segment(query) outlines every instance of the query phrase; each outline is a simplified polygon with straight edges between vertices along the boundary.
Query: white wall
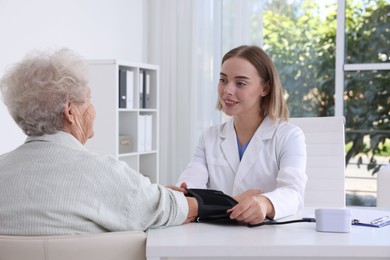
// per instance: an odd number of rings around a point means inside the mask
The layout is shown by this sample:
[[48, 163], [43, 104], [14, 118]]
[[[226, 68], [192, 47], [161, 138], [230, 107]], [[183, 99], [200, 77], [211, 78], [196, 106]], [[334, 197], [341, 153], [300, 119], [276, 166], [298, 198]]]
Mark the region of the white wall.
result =
[[[114, 58], [139, 62], [146, 62], [146, 46], [143, 31], [147, 28], [144, 24], [144, 0], [138, 0], [44, 0], [0, 0], [0, 76], [2, 76], [7, 66], [20, 60], [30, 49], [41, 49], [67, 47], [74, 50], [87, 59]], [[0, 154], [10, 151], [20, 145], [26, 137], [9, 115], [4, 103], [0, 101]]]

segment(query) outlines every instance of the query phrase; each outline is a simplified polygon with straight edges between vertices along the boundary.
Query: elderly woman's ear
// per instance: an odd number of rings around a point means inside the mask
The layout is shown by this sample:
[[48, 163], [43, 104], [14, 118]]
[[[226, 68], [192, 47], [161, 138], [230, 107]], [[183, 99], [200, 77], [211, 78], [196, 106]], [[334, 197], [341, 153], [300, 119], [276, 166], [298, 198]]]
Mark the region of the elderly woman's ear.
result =
[[63, 131], [64, 131], [72, 135], [77, 139], [84, 145], [89, 138], [93, 137], [94, 133], [93, 128], [93, 124], [95, 117], [95, 111], [94, 107], [89, 98], [83, 103], [77, 102], [66, 102], [64, 106], [63, 115]]
[[70, 124], [71, 125], [75, 124], [76, 120], [76, 115], [74, 109], [74, 107], [71, 102], [67, 102], [65, 105], [64, 110], [64, 121], [65, 119], [64, 125]]

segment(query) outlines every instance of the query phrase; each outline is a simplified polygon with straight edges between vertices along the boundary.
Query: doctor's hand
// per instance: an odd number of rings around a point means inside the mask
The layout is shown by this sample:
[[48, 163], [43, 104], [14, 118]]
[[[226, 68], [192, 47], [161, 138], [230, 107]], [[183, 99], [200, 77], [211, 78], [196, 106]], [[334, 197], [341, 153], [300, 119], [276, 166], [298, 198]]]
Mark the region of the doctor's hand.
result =
[[[257, 224], [263, 222], [266, 217], [271, 218], [271, 219], [275, 216], [274, 208], [270, 200], [266, 197], [257, 193], [252, 192], [254, 193], [251, 195], [247, 193], [246, 196], [239, 197], [238, 204], [233, 207], [227, 211], [230, 215], [230, 219], [235, 219], [240, 222], [251, 224]], [[238, 195], [239, 196], [245, 193]]]
[[167, 188], [169, 188], [176, 191], [182, 192], [186, 195], [188, 194], [187, 189], [187, 184], [188, 183], [185, 182], [181, 183], [180, 187], [172, 185], [167, 186]]

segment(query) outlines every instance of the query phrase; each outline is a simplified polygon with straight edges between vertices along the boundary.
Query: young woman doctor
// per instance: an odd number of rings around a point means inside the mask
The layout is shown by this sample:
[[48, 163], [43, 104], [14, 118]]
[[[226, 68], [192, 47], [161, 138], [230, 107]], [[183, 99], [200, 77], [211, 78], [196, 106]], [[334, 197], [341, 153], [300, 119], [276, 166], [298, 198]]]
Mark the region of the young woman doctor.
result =
[[253, 224], [263, 222], [265, 218], [273, 219], [295, 214], [303, 204], [304, 193], [307, 177], [305, 172], [306, 164], [306, 148], [304, 135], [301, 129], [287, 122], [289, 114], [283, 95], [283, 90], [277, 71], [268, 55], [260, 48], [256, 46], [241, 46], [229, 51], [223, 56], [218, 89], [218, 98], [217, 107], [232, 118], [227, 122], [208, 128], [200, 138], [191, 162], [181, 175], [178, 181], [179, 189], [185, 193], [185, 188], [205, 188], [219, 190], [234, 197], [239, 203], [230, 210], [230, 218], [246, 223]]

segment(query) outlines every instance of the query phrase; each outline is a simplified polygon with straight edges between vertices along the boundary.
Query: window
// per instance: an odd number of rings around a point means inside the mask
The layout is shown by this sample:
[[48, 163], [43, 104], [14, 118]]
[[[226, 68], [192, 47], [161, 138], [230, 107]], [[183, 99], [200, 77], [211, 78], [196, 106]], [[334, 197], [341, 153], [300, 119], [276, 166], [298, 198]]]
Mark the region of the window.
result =
[[[390, 121], [389, 116], [390, 99], [389, 95], [390, 85], [390, 0], [346, 0], [345, 5], [345, 40], [346, 46], [344, 60], [345, 61], [343, 78], [344, 92], [344, 114], [346, 118], [346, 160], [348, 164], [347, 170], [348, 175], [347, 184], [347, 192], [350, 196], [350, 204], [371, 206], [375, 204], [376, 181], [375, 174], [381, 166], [389, 163], [390, 147]], [[352, 174], [348, 169], [355, 169]]]

